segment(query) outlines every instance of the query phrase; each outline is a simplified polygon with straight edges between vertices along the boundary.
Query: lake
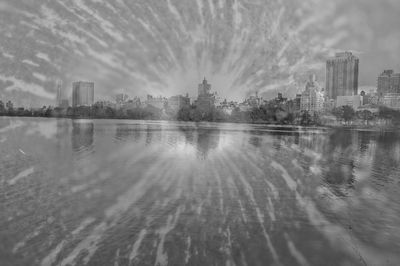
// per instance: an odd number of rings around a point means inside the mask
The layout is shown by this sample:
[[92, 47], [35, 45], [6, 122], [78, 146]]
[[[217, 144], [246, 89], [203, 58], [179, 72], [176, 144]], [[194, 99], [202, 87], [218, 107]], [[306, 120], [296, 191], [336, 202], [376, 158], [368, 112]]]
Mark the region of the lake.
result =
[[0, 117], [0, 265], [249, 265], [400, 265], [400, 132], [374, 132], [338, 129], [305, 129], [277, 128], [261, 125], [113, 120], [82, 120]]

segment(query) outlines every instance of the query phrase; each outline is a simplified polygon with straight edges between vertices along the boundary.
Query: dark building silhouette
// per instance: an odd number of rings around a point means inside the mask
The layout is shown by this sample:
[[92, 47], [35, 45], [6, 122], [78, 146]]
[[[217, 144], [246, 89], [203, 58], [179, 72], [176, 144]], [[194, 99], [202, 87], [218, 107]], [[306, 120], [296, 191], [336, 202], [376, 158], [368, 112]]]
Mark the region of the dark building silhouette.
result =
[[196, 101], [196, 105], [198, 109], [199, 110], [204, 113], [210, 111], [215, 105], [215, 94], [211, 93], [211, 84], [208, 84], [208, 83], [205, 77], [203, 81], [198, 87], [198, 97]]
[[335, 57], [327, 60], [326, 67], [326, 95], [325, 95], [328, 99], [332, 99], [336, 100], [337, 96], [350, 96], [357, 95], [358, 89], [359, 60], [359, 59], [350, 52], [342, 52], [340, 53], [336, 53]]
[[92, 106], [94, 103], [94, 84], [95, 83], [91, 82], [78, 81], [73, 83], [72, 100], [72, 107], [87, 106]]
[[379, 75], [377, 83], [377, 88], [378, 96], [381, 97], [388, 93], [400, 93], [400, 73], [396, 73], [395, 74], [393, 70], [385, 70]]

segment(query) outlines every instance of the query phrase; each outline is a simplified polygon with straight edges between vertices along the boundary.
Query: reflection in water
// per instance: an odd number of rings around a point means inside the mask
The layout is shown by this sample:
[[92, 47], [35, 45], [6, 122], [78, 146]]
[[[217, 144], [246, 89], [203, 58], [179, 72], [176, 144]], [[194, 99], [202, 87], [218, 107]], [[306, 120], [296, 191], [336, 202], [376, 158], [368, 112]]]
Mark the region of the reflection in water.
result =
[[201, 129], [196, 130], [197, 136], [197, 141], [196, 145], [199, 158], [200, 157], [205, 158], [212, 150], [217, 148], [219, 144], [220, 134], [220, 130], [215, 128], [209, 129], [203, 129], [199, 128]]
[[93, 144], [94, 129], [94, 125], [92, 121], [77, 120], [73, 120], [72, 123], [72, 149], [77, 152], [84, 150], [88, 150]]
[[29, 127], [48, 128], [54, 120], [17, 120], [18, 127], [6, 128], [0, 133], [7, 139], [18, 138], [18, 142], [5, 141], [0, 147], [0, 240], [0, 265], [274, 265], [357, 265], [400, 265], [400, 233], [400, 182], [400, 134], [395, 132], [387, 133], [341, 130], [274, 130], [269, 127], [233, 124], [198, 124], [171, 122], [94, 120], [57, 120], [56, 134], [27, 133]]
[[122, 141], [128, 141], [132, 140], [136, 142], [140, 141], [141, 137], [142, 137], [143, 129], [139, 127], [139, 125], [132, 127], [131, 125], [122, 123], [120, 123], [116, 125], [115, 139]]
[[[355, 132], [341, 130], [329, 135], [329, 140], [324, 147], [323, 157], [329, 164], [326, 169], [324, 176], [326, 183], [333, 191], [338, 196], [344, 196], [344, 194], [348, 188], [353, 188], [355, 179], [354, 174], [354, 170], [355, 166], [354, 161], [359, 156], [357, 149], [357, 143], [355, 143], [357, 133]], [[362, 147], [360, 147], [361, 152]]]

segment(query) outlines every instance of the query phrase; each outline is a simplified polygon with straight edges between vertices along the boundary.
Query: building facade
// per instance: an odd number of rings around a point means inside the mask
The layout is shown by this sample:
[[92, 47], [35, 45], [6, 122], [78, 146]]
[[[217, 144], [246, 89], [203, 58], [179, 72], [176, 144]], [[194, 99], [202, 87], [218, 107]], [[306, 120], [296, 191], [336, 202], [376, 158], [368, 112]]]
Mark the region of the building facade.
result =
[[337, 96], [348, 96], [357, 95], [358, 91], [359, 60], [359, 59], [350, 52], [343, 52], [339, 53], [336, 53], [335, 57], [327, 60], [326, 67], [326, 98], [336, 100]]
[[190, 107], [190, 99], [188, 95], [184, 96], [180, 95], [175, 95], [177, 96], [173, 96], [168, 99], [168, 107], [172, 110], [177, 112], [178, 111], [183, 108], [188, 107]]
[[393, 70], [384, 70], [379, 76], [377, 82], [377, 88], [378, 96], [382, 98], [385, 94], [400, 93], [400, 73], [396, 73], [395, 74]]
[[355, 95], [351, 96], [338, 96], [336, 102], [336, 107], [346, 106], [350, 106], [355, 110], [356, 110], [361, 106], [363, 105], [363, 97], [360, 95]]
[[161, 96], [157, 97], [153, 97], [152, 95], [147, 95], [146, 105], [149, 106], [151, 106], [157, 108], [161, 110], [164, 110], [167, 103], [167, 99], [166, 98]]
[[94, 103], [94, 84], [95, 83], [91, 82], [78, 81], [73, 83], [72, 98], [72, 107], [87, 106], [92, 106]]
[[400, 108], [400, 93], [385, 93], [383, 97], [381, 99], [381, 103], [385, 106], [390, 108], [399, 110]]
[[63, 81], [59, 80], [57, 82], [57, 89], [56, 87], [57, 93], [56, 100], [57, 104], [55, 104], [59, 107], [61, 107], [62, 102], [63, 98], [62, 91], [62, 82]]
[[215, 108], [215, 94], [211, 93], [211, 84], [208, 84], [208, 83], [205, 77], [203, 81], [198, 87], [198, 97], [195, 104], [198, 109], [199, 110], [204, 113], [210, 111], [214, 106]]
[[317, 84], [315, 75], [311, 75], [308, 80], [306, 84], [305, 89], [302, 93], [300, 99], [300, 110], [303, 111], [307, 111], [311, 113], [319, 112], [323, 111], [324, 107], [324, 94], [318, 83]]

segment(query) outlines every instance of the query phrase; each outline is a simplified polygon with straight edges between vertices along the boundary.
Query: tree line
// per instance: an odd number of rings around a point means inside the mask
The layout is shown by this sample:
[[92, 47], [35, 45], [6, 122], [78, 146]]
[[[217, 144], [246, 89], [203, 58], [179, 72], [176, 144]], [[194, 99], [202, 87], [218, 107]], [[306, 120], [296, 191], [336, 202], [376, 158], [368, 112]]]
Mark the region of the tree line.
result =
[[[200, 109], [195, 106], [184, 107], [176, 111], [166, 107], [164, 111], [150, 105], [143, 107], [139, 107], [126, 110], [114, 108], [97, 103], [90, 107], [75, 107], [63, 108], [47, 106], [37, 109], [13, 108], [13, 104], [9, 101], [5, 104], [0, 100], [0, 115], [7, 116], [44, 117], [73, 118], [135, 119], [140, 120], [167, 120], [190, 121], [197, 122], [201, 121], [218, 122], [235, 122], [276, 124], [315, 125], [323, 125], [322, 117], [327, 114], [314, 112], [302, 111], [289, 111], [282, 105], [270, 104], [266, 104], [243, 111], [239, 107], [233, 108], [229, 114], [222, 109], [217, 107], [213, 107], [205, 111]], [[330, 113], [335, 117], [337, 121], [350, 125], [355, 121], [361, 121], [368, 126], [371, 121], [382, 121], [387, 125], [400, 125], [400, 111], [381, 106], [376, 113], [369, 110], [355, 110], [350, 106], [341, 106], [333, 109]]]

